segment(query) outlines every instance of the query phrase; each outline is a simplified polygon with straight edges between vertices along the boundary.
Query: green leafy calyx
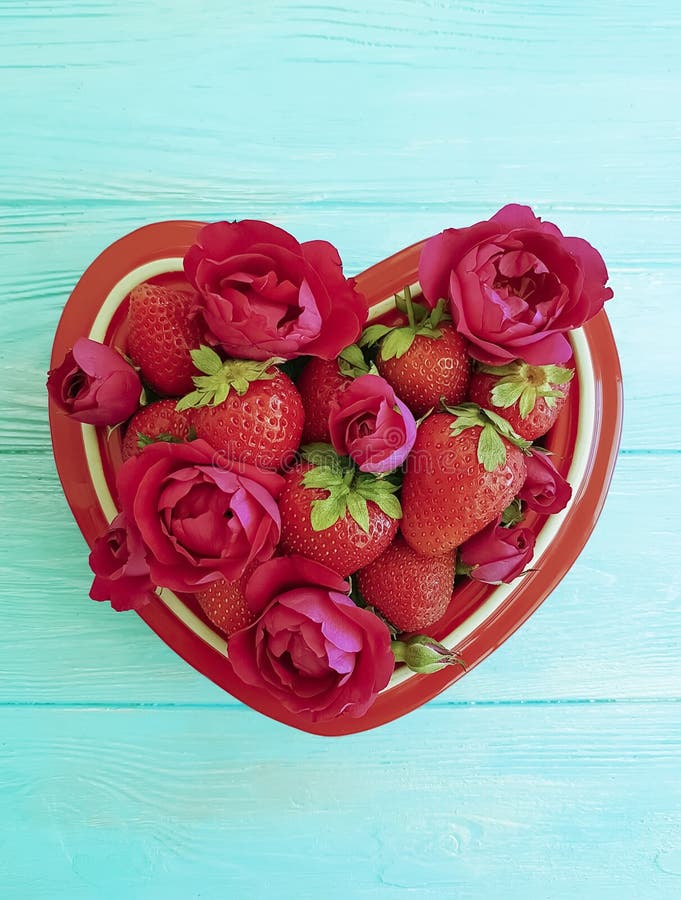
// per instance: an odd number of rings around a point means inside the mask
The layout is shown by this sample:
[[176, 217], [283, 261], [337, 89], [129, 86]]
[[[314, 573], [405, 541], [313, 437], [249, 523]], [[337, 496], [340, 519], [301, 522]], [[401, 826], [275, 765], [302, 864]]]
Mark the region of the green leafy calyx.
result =
[[390, 326], [381, 324], [374, 324], [365, 329], [359, 342], [360, 347], [370, 347], [380, 342], [380, 355], [383, 360], [402, 357], [410, 348], [417, 335], [432, 339], [440, 338], [442, 333], [437, 326], [444, 321], [449, 321], [450, 317], [445, 314], [445, 301], [441, 299], [433, 310], [424, 305], [416, 302], [412, 298], [410, 286], [405, 286], [402, 294], [395, 295], [395, 304], [398, 310], [407, 315], [407, 324]]
[[415, 635], [405, 641], [392, 641], [391, 646], [396, 662], [402, 662], [412, 671], [422, 674], [427, 674], [438, 671], [446, 666], [453, 665], [459, 665], [464, 671], [468, 668], [461, 656], [427, 635]]
[[313, 462], [314, 467], [305, 473], [302, 480], [303, 488], [324, 490], [328, 496], [312, 500], [310, 521], [314, 531], [325, 531], [348, 514], [366, 534], [370, 531], [370, 524], [368, 502], [372, 500], [389, 518], [400, 519], [402, 514], [401, 505], [395, 494], [400, 486], [386, 478], [358, 471], [349, 458], [337, 456], [329, 445], [313, 444], [302, 449], [303, 456]]
[[467, 429], [473, 427], [481, 427], [477, 448], [477, 459], [489, 473], [506, 463], [506, 448], [503, 438], [526, 452], [532, 443], [520, 437], [508, 422], [496, 413], [470, 402], [451, 407], [443, 403], [443, 408], [456, 417], [451, 426], [452, 436], [457, 436]]
[[224, 360], [210, 347], [201, 344], [200, 349], [190, 351], [191, 358], [196, 368], [204, 374], [192, 378], [195, 389], [180, 400], [175, 407], [179, 411], [207, 406], [216, 406], [224, 402], [233, 389], [240, 397], [246, 394], [252, 382], [260, 380], [272, 380], [276, 375], [273, 366], [284, 361], [278, 358], [272, 358], [262, 361], [235, 359]]
[[525, 517], [522, 507], [522, 503], [520, 499], [516, 497], [502, 513], [501, 518], [501, 525], [508, 528], [514, 527], [522, 522]]
[[538, 399], [543, 398], [548, 408], [555, 408], [557, 399], [562, 399], [566, 394], [556, 386], [567, 384], [574, 375], [574, 370], [555, 365], [533, 366], [519, 360], [504, 366], [480, 366], [478, 370], [497, 377], [498, 379], [492, 390], [491, 395], [493, 405], [500, 408], [508, 408], [518, 403], [521, 418], [526, 419], [534, 408]]
[[370, 365], [365, 359], [362, 351], [357, 344], [351, 344], [340, 353], [337, 362], [340, 373], [345, 376], [351, 378], [355, 378], [370, 372]]

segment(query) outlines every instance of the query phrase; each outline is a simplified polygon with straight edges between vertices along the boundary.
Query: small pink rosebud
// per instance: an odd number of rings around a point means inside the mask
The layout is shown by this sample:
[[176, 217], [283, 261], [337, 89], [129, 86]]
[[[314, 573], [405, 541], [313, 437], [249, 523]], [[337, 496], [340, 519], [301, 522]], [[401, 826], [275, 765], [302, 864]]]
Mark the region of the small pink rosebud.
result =
[[459, 569], [465, 571], [472, 580], [492, 584], [509, 583], [522, 574], [526, 566], [531, 560], [534, 552], [535, 538], [534, 533], [528, 528], [518, 526], [507, 528], [501, 525], [500, 516], [460, 546], [459, 553]]
[[128, 419], [138, 408], [142, 389], [139, 377], [134, 368], [114, 349], [86, 338], [79, 338], [59, 366], [48, 373], [47, 388], [53, 402], [64, 412], [78, 421], [97, 426], [116, 425]]
[[552, 514], [559, 512], [566, 506], [572, 495], [571, 486], [556, 469], [548, 454], [535, 448], [526, 460], [527, 477], [518, 495], [527, 507], [541, 513]]
[[344, 391], [336, 395], [329, 417], [329, 429], [334, 449], [341, 455], [349, 455], [363, 472], [384, 473], [393, 470], [402, 464], [411, 450], [416, 439], [417, 426], [414, 418], [407, 406], [398, 398], [386, 380], [377, 375], [367, 374], [355, 379]]

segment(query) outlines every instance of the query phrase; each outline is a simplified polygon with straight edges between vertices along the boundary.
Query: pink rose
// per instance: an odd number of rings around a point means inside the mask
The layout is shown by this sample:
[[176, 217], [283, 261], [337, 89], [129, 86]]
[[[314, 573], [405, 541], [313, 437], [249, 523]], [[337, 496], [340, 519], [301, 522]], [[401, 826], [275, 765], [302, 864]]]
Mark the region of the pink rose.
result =
[[572, 489], [570, 485], [556, 469], [547, 453], [535, 448], [530, 455], [526, 457], [527, 477], [518, 495], [521, 500], [530, 508], [541, 513], [551, 514], [559, 512], [566, 506], [572, 495]]
[[199, 292], [201, 309], [208, 331], [205, 340], [219, 345], [231, 356], [261, 360], [273, 357], [289, 359], [305, 354], [328, 359], [336, 358], [341, 350], [357, 340], [367, 317], [367, 301], [354, 287], [354, 280], [343, 277], [341, 260], [335, 247], [324, 241], [311, 241], [301, 244], [289, 233], [266, 222], [244, 220], [239, 222], [216, 222], [202, 228], [195, 243], [186, 254], [184, 264], [186, 276]]
[[86, 338], [79, 338], [59, 366], [48, 373], [47, 388], [54, 403], [63, 411], [78, 421], [96, 426], [113, 425], [123, 422], [138, 409], [142, 388], [137, 372], [112, 348]]
[[284, 482], [276, 473], [245, 463], [221, 460], [221, 465], [214, 464], [215, 452], [203, 439], [184, 444], [160, 442], [149, 445], [138, 455], [127, 460], [117, 474], [117, 487], [121, 505], [128, 520], [136, 524], [145, 547], [152, 580], [155, 584], [179, 591], [193, 592], [220, 578], [232, 581], [240, 577], [249, 564], [269, 559], [280, 537], [280, 518], [276, 498]]
[[564, 236], [554, 224], [540, 221], [527, 206], [507, 205], [490, 219], [466, 228], [446, 230], [428, 240], [422, 250], [419, 263], [419, 279], [426, 299], [432, 307], [441, 298], [449, 298], [452, 315], [458, 331], [471, 342], [470, 354], [485, 364], [498, 365], [519, 358], [532, 365], [563, 363], [571, 357], [571, 348], [563, 333], [583, 324], [601, 310], [604, 302], [613, 296], [612, 290], [605, 287], [608, 275], [602, 256], [589, 244], [580, 238]]
[[110, 601], [112, 608], [118, 611], [140, 609], [153, 599], [155, 587], [151, 580], [143, 542], [135, 526], [127, 522], [124, 514], [119, 514], [112, 522], [105, 533], [96, 539], [89, 557], [89, 564], [95, 576], [90, 592], [90, 597], [97, 601]]
[[392, 388], [384, 378], [367, 373], [353, 380], [345, 390], [336, 394], [329, 416], [329, 427], [333, 448], [341, 455], [350, 455], [363, 472], [379, 473], [392, 471], [403, 462], [414, 445], [417, 428], [413, 415], [405, 404], [397, 398]]
[[517, 526], [509, 528], [502, 527], [500, 517], [462, 544], [459, 550], [459, 561], [465, 568], [470, 569], [468, 573], [470, 578], [477, 581], [492, 584], [509, 583], [523, 573], [526, 566], [531, 560], [534, 552], [535, 538], [534, 533], [528, 528]]
[[350, 585], [325, 565], [297, 556], [275, 558], [260, 566], [250, 578], [245, 590], [246, 602], [260, 616], [252, 625], [231, 635], [228, 641], [228, 656], [236, 675], [244, 682], [269, 692], [287, 709], [311, 721], [327, 720], [342, 715], [360, 717], [368, 710], [380, 690], [388, 684], [394, 665], [388, 628], [376, 615], [356, 606], [348, 596]]

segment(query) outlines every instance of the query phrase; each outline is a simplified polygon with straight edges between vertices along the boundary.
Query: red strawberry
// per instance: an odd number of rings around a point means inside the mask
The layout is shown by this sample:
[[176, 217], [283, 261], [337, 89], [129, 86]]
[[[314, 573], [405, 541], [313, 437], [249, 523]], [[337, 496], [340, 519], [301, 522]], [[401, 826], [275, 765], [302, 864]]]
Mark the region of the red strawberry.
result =
[[446, 413], [433, 414], [420, 425], [415, 445], [409, 458], [402, 489], [403, 516], [400, 529], [406, 541], [417, 552], [431, 557], [449, 553], [495, 518], [507, 507], [522, 485], [526, 476], [526, 467], [522, 450], [529, 445], [517, 436], [503, 419], [472, 404], [464, 404]]
[[470, 386], [469, 399], [487, 409], [491, 409], [508, 421], [517, 434], [526, 439], [532, 441], [546, 434], [553, 425], [569, 394], [570, 382], [575, 370], [552, 365], [546, 366], [532, 366], [521, 361], [498, 367], [482, 366], [473, 375]]
[[324, 360], [317, 358], [311, 358], [296, 381], [296, 386], [300, 393], [305, 413], [305, 423], [302, 436], [303, 444], [315, 442], [330, 442], [328, 421], [331, 405], [338, 392], [345, 389], [350, 383], [352, 378], [369, 373], [369, 367], [365, 362], [361, 351], [355, 344], [345, 349], [337, 360]]
[[385, 479], [350, 469], [344, 472], [333, 460], [332, 450], [328, 458], [331, 465], [314, 466], [308, 463], [301, 463], [286, 474], [286, 482], [279, 499], [282, 526], [280, 548], [284, 553], [299, 554], [327, 565], [344, 577], [367, 565], [387, 548], [397, 531], [400, 505], [394, 494], [398, 487]]
[[451, 600], [454, 576], [454, 553], [433, 557], [419, 556], [399, 535], [382, 555], [357, 573], [358, 586], [365, 601], [377, 609], [399, 631], [410, 632], [419, 631], [430, 626], [443, 616]]
[[192, 376], [197, 373], [190, 356], [190, 350], [198, 348], [201, 342], [200, 326], [192, 314], [197, 300], [194, 293], [169, 288], [147, 283], [143, 283], [131, 291], [128, 317], [129, 321], [128, 354], [140, 368], [143, 378], [159, 393], [172, 396], [181, 396], [192, 389]]
[[140, 452], [145, 444], [158, 440], [183, 441], [188, 438], [191, 426], [191, 411], [177, 412], [176, 407], [176, 400], [164, 399], [153, 403], [141, 408], [131, 419], [127, 427], [122, 444], [122, 457], [126, 460]]
[[247, 605], [244, 594], [245, 586], [252, 572], [254, 567], [250, 567], [239, 580], [232, 582], [221, 579], [212, 583], [203, 591], [196, 594], [196, 598], [207, 618], [224, 633], [229, 635], [253, 623], [258, 616]]
[[206, 374], [194, 377], [195, 390], [178, 402], [178, 409], [192, 409], [192, 421], [197, 437], [205, 439], [215, 449], [224, 452], [228, 457], [268, 468], [279, 468], [291, 462], [299, 446], [304, 420], [304, 412], [299, 393], [289, 377], [273, 365], [273, 360], [258, 362], [247, 360], [222, 360], [213, 349], [204, 346], [191, 354], [198, 369]]
[[396, 297], [398, 308], [407, 312], [408, 323], [396, 326], [372, 325], [366, 329], [360, 341], [362, 346], [379, 345], [376, 361], [378, 370], [417, 417], [422, 416], [431, 409], [438, 406], [441, 398], [448, 404], [454, 405], [465, 399], [470, 377], [471, 362], [467, 350], [467, 342], [456, 330], [449, 317], [444, 314], [443, 300], [432, 310], [412, 301], [410, 289], [406, 286], [404, 299], [400, 296]]

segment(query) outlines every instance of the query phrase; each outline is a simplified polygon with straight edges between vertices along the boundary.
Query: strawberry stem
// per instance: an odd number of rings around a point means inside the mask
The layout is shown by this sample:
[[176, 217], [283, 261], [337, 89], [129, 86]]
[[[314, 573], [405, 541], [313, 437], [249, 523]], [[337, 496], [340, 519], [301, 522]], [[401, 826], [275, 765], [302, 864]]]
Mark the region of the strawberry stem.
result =
[[409, 324], [410, 327], [415, 330], [416, 328], [415, 318], [412, 297], [410, 285], [405, 285], [404, 290], [404, 296]]

